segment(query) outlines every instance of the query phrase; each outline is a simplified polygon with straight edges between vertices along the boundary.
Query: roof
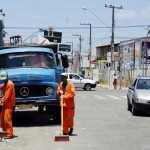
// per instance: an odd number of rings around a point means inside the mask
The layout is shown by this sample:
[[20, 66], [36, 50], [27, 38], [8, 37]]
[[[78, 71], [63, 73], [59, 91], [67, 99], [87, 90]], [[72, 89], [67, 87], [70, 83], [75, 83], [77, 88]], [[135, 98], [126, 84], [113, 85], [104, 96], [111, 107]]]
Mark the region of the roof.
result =
[[141, 79], [150, 79], [150, 76], [139, 76], [136, 78]]
[[[96, 48], [109, 47], [112, 45], [110, 44], [108, 45], [97, 46]], [[121, 44], [119, 43], [115, 43], [114, 46]]]
[[42, 52], [53, 53], [53, 51], [47, 48], [35, 47], [37, 48], [33, 47], [20, 47], [18, 48], [12, 48], [4, 49], [0, 50], [0, 54], [14, 53], [21, 52], [31, 52], [29, 51], [36, 52]]

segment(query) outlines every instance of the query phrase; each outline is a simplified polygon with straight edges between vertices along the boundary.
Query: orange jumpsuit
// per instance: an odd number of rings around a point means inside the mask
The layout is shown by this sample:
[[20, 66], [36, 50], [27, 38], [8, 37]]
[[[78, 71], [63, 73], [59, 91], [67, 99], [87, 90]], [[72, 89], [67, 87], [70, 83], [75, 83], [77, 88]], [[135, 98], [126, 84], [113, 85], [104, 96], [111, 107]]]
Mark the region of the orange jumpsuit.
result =
[[7, 84], [5, 86], [4, 84], [0, 86], [0, 90], [1, 89], [3, 94], [1, 102], [2, 104], [2, 109], [0, 119], [1, 126], [4, 132], [5, 131], [7, 132], [7, 136], [13, 137], [14, 136], [13, 132], [12, 121], [12, 116], [13, 108], [15, 105], [15, 92], [14, 85], [12, 81], [8, 80]]
[[[58, 87], [57, 92], [58, 96], [59, 94], [61, 89], [63, 92], [63, 96], [62, 94], [63, 100], [63, 130], [62, 128], [63, 132], [64, 133], [68, 134], [69, 130], [68, 132], [69, 128], [73, 128], [74, 124], [74, 112], [75, 106], [74, 99], [75, 93], [74, 84], [72, 82], [68, 82], [65, 89], [63, 89], [63, 82], [61, 82]], [[61, 99], [60, 104], [62, 107], [62, 101]]]

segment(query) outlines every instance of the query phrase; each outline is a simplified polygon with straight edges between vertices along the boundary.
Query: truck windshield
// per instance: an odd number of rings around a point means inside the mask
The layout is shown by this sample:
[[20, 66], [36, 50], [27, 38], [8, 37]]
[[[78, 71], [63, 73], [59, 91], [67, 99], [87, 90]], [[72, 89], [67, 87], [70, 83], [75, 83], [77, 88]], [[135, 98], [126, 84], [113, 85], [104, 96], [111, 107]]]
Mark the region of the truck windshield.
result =
[[27, 67], [35, 67], [52, 68], [53, 66], [53, 60], [52, 55], [48, 53], [32, 52], [23, 52], [19, 53], [11, 53], [3, 55], [0, 56], [1, 63], [0, 64], [0, 68], [10, 68]]

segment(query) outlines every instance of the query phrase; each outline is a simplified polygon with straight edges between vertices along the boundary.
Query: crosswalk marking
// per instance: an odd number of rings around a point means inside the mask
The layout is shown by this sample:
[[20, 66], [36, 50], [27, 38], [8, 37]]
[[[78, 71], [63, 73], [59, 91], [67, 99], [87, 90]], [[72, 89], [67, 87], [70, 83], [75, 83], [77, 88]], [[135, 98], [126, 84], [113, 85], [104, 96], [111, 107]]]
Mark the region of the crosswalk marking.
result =
[[[104, 96], [93, 94], [95, 95], [90, 95], [97, 99], [105, 100], [109, 98], [118, 100], [122, 100], [123, 98], [123, 100], [127, 99], [127, 96], [125, 95], [117, 97], [118, 96], [110, 95], [104, 95]], [[77, 97], [82, 99], [86, 99], [86, 96], [84, 95], [76, 95]]]
[[105, 95], [108, 97], [115, 99], [121, 99], [117, 97], [112, 95]]
[[126, 96], [120, 96], [126, 99], [128, 97]]
[[121, 96], [119, 97], [111, 95], [99, 96], [101, 95], [94, 95], [92, 96], [98, 99], [109, 99], [107, 97], [114, 99], [119, 99], [117, 100], [126, 99], [126, 96]]
[[106, 97], [103, 97], [99, 95], [92, 95], [96, 98], [101, 99], [106, 99]]

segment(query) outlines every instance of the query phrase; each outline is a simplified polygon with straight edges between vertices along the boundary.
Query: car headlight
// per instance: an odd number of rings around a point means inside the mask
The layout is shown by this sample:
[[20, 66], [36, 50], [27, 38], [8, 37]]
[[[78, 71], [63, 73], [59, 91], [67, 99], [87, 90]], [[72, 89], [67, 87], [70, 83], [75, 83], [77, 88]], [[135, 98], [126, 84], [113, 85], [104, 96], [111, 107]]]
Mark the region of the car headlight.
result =
[[51, 87], [47, 87], [46, 89], [46, 93], [47, 95], [51, 95], [53, 92], [53, 88]]
[[147, 103], [149, 101], [146, 99], [142, 98], [138, 98], [137, 101], [141, 103]]

